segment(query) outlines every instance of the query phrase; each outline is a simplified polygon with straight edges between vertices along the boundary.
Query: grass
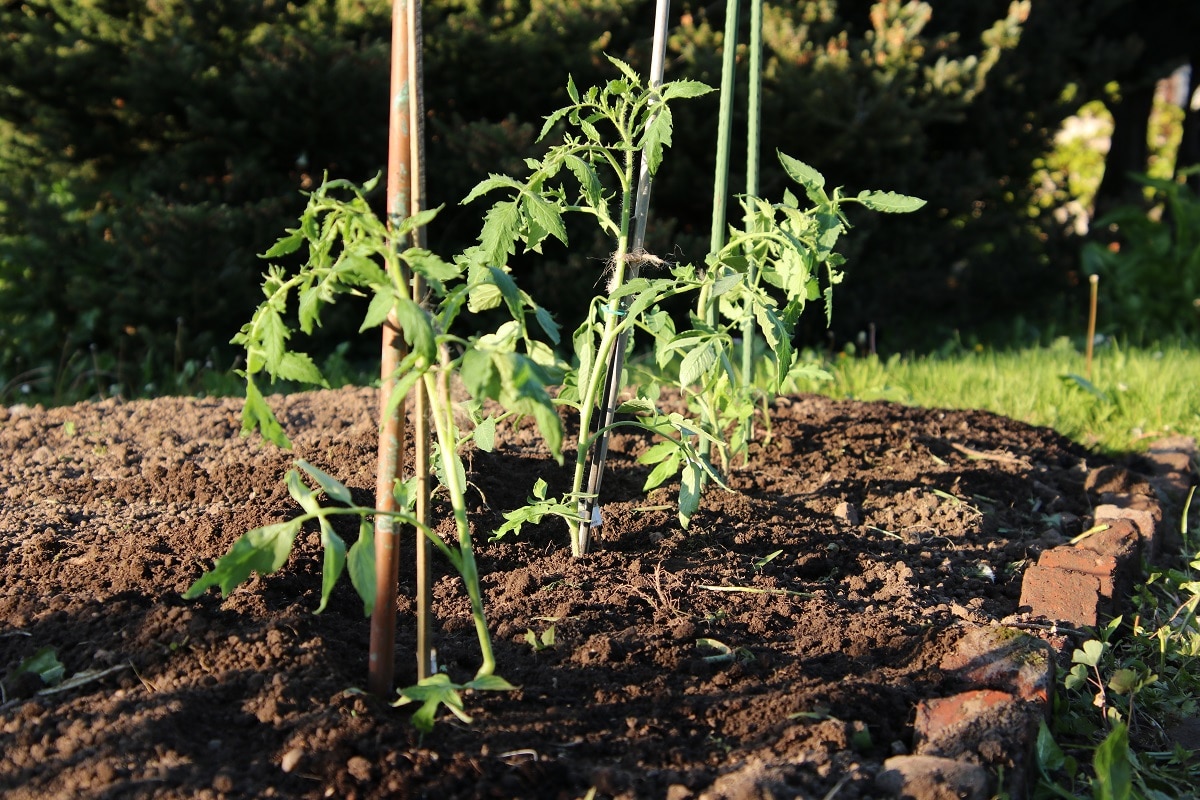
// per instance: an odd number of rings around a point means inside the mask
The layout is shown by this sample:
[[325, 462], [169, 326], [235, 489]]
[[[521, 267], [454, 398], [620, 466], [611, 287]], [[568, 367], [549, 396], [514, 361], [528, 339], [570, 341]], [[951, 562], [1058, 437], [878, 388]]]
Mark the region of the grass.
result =
[[[1173, 562], [1154, 569], [1136, 592], [1129, 613], [1076, 643], [1072, 665], [1060, 671], [1060, 686], [1052, 721], [1040, 734], [1035, 752], [1039, 780], [1034, 798], [1143, 798], [1153, 800], [1194, 795], [1200, 761], [1171, 741], [1171, 725], [1200, 714], [1200, 627], [1195, 616], [1200, 597], [1200, 527], [1194, 505], [1181, 523], [1186, 545]], [[1183, 345], [1130, 349], [1111, 341], [1096, 349], [1089, 381], [1084, 355], [1063, 338], [1049, 347], [1019, 350], [960, 349], [950, 354], [886, 359], [842, 355], [826, 361], [827, 380], [806, 380], [791, 388], [845, 399], [886, 400], [927, 407], [984, 409], [1039, 426], [1047, 426], [1097, 451], [1110, 454], [1142, 450], [1156, 439], [1177, 434], [1200, 438], [1200, 352]]]
[[803, 380], [793, 387], [796, 391], [821, 393], [838, 399], [885, 400], [926, 407], [984, 409], [1038, 426], [1047, 426], [1088, 447], [1109, 454], [1145, 449], [1155, 439], [1178, 434], [1200, 437], [1200, 351], [1181, 345], [1130, 349], [1110, 341], [1096, 349], [1090, 381], [1086, 379], [1085, 357], [1063, 338], [1049, 347], [1015, 350], [972, 349], [945, 355], [879, 358], [872, 356], [858, 358], [842, 355], [825, 364], [831, 380]]

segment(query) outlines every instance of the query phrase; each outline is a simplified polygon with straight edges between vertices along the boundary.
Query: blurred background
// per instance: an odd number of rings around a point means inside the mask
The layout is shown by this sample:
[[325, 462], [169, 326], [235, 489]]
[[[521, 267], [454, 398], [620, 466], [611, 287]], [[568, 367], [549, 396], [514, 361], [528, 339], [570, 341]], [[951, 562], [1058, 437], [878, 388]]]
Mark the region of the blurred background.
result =
[[[1200, 4], [1192, 0], [975, 0], [969, 3], [810, 0], [766, 5], [761, 196], [780, 200], [787, 183], [772, 154], [777, 148], [818, 168], [833, 187], [898, 191], [928, 200], [921, 212], [893, 217], [861, 211], [842, 249], [848, 260], [828, 333], [821, 313], [810, 314], [800, 345], [841, 350], [871, 328], [880, 353], [925, 353], [962, 346], [1021, 347], [1085, 333], [1089, 273], [1101, 274], [1100, 332], [1132, 342], [1195, 341], [1200, 329], [1200, 171], [1200, 135], [1193, 68], [1200, 77]], [[264, 252], [294, 221], [323, 175], [363, 182], [383, 169], [386, 157], [390, 1], [386, 0], [0, 0], [0, 400], [194, 391], [205, 374], [224, 374], [238, 362], [230, 340], [258, 304]], [[447, 259], [474, 242], [486, 205], [458, 203], [489, 172], [521, 173], [544, 116], [565, 102], [568, 75], [582, 88], [614, 77], [606, 52], [647, 73], [655, 4], [646, 0], [426, 0], [423, 7], [428, 204], [447, 206], [429, 230], [429, 246]], [[718, 100], [716, 93], [676, 106], [674, 144], [655, 183], [648, 250], [672, 259], [701, 263], [708, 248]], [[572, 231], [571, 245], [512, 262], [518, 281], [570, 331], [581, 320], [611, 246], [583, 227]], [[691, 78], [719, 86], [725, 4], [675, 1], [666, 79]], [[356, 335], [361, 313], [333, 314], [312, 349], [334, 375], [351, 376], [377, 352], [377, 338]], [[733, 192], [741, 192], [745, 111], [735, 119]], [[738, 108], [745, 109], [746, 59], [741, 53]]]

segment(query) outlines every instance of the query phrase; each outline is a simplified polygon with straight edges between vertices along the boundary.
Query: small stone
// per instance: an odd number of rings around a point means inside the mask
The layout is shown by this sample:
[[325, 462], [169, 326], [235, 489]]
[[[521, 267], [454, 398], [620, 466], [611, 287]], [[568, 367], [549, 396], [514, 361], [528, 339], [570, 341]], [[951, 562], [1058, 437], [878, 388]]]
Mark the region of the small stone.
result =
[[286, 773], [292, 772], [298, 764], [304, 754], [302, 748], [293, 748], [285, 753], [281, 760], [281, 769]]
[[833, 512], [835, 517], [844, 521], [849, 525], [856, 526], [860, 524], [860, 516], [857, 508], [846, 500], [837, 506]]
[[352, 756], [347, 763], [347, 769], [351, 776], [361, 782], [367, 782], [371, 780], [372, 776], [372, 767], [370, 761], [361, 756]]

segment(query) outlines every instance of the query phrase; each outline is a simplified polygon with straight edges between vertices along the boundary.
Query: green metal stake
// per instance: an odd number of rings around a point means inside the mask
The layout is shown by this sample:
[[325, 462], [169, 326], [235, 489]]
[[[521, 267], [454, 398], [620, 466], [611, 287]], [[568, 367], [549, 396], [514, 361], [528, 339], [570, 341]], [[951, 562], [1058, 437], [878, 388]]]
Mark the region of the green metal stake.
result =
[[[759, 189], [762, 64], [762, 14], [763, 0], [751, 0], [751, 16], [748, 107], [747, 154], [747, 197], [757, 197]], [[753, 355], [755, 332], [753, 318], [748, 316], [742, 323], [742, 385], [747, 391], [753, 380]], [[757, 265], [752, 256], [747, 261], [747, 284], [753, 286], [757, 278]], [[747, 218], [747, 231], [750, 232], [750, 214]]]
[[[739, 0], [727, 0], [723, 47], [723, 58], [720, 106], [718, 124], [717, 151], [710, 246], [710, 253], [718, 253], [725, 242], [726, 213], [734, 90], [739, 9]], [[698, 301], [698, 315], [712, 326], [716, 321], [716, 309], [711, 302], [707, 291], [702, 291]]]

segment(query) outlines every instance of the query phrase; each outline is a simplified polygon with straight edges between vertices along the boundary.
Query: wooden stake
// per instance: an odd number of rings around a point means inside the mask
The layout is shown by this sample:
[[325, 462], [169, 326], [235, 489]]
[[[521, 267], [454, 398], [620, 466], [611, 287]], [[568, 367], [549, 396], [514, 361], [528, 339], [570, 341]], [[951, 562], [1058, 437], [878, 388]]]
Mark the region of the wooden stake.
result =
[[1092, 368], [1098, 300], [1098, 287], [1099, 277], [1096, 273], [1089, 276], [1090, 288], [1090, 303], [1086, 350], [1085, 376], [1090, 383], [1092, 379]]

